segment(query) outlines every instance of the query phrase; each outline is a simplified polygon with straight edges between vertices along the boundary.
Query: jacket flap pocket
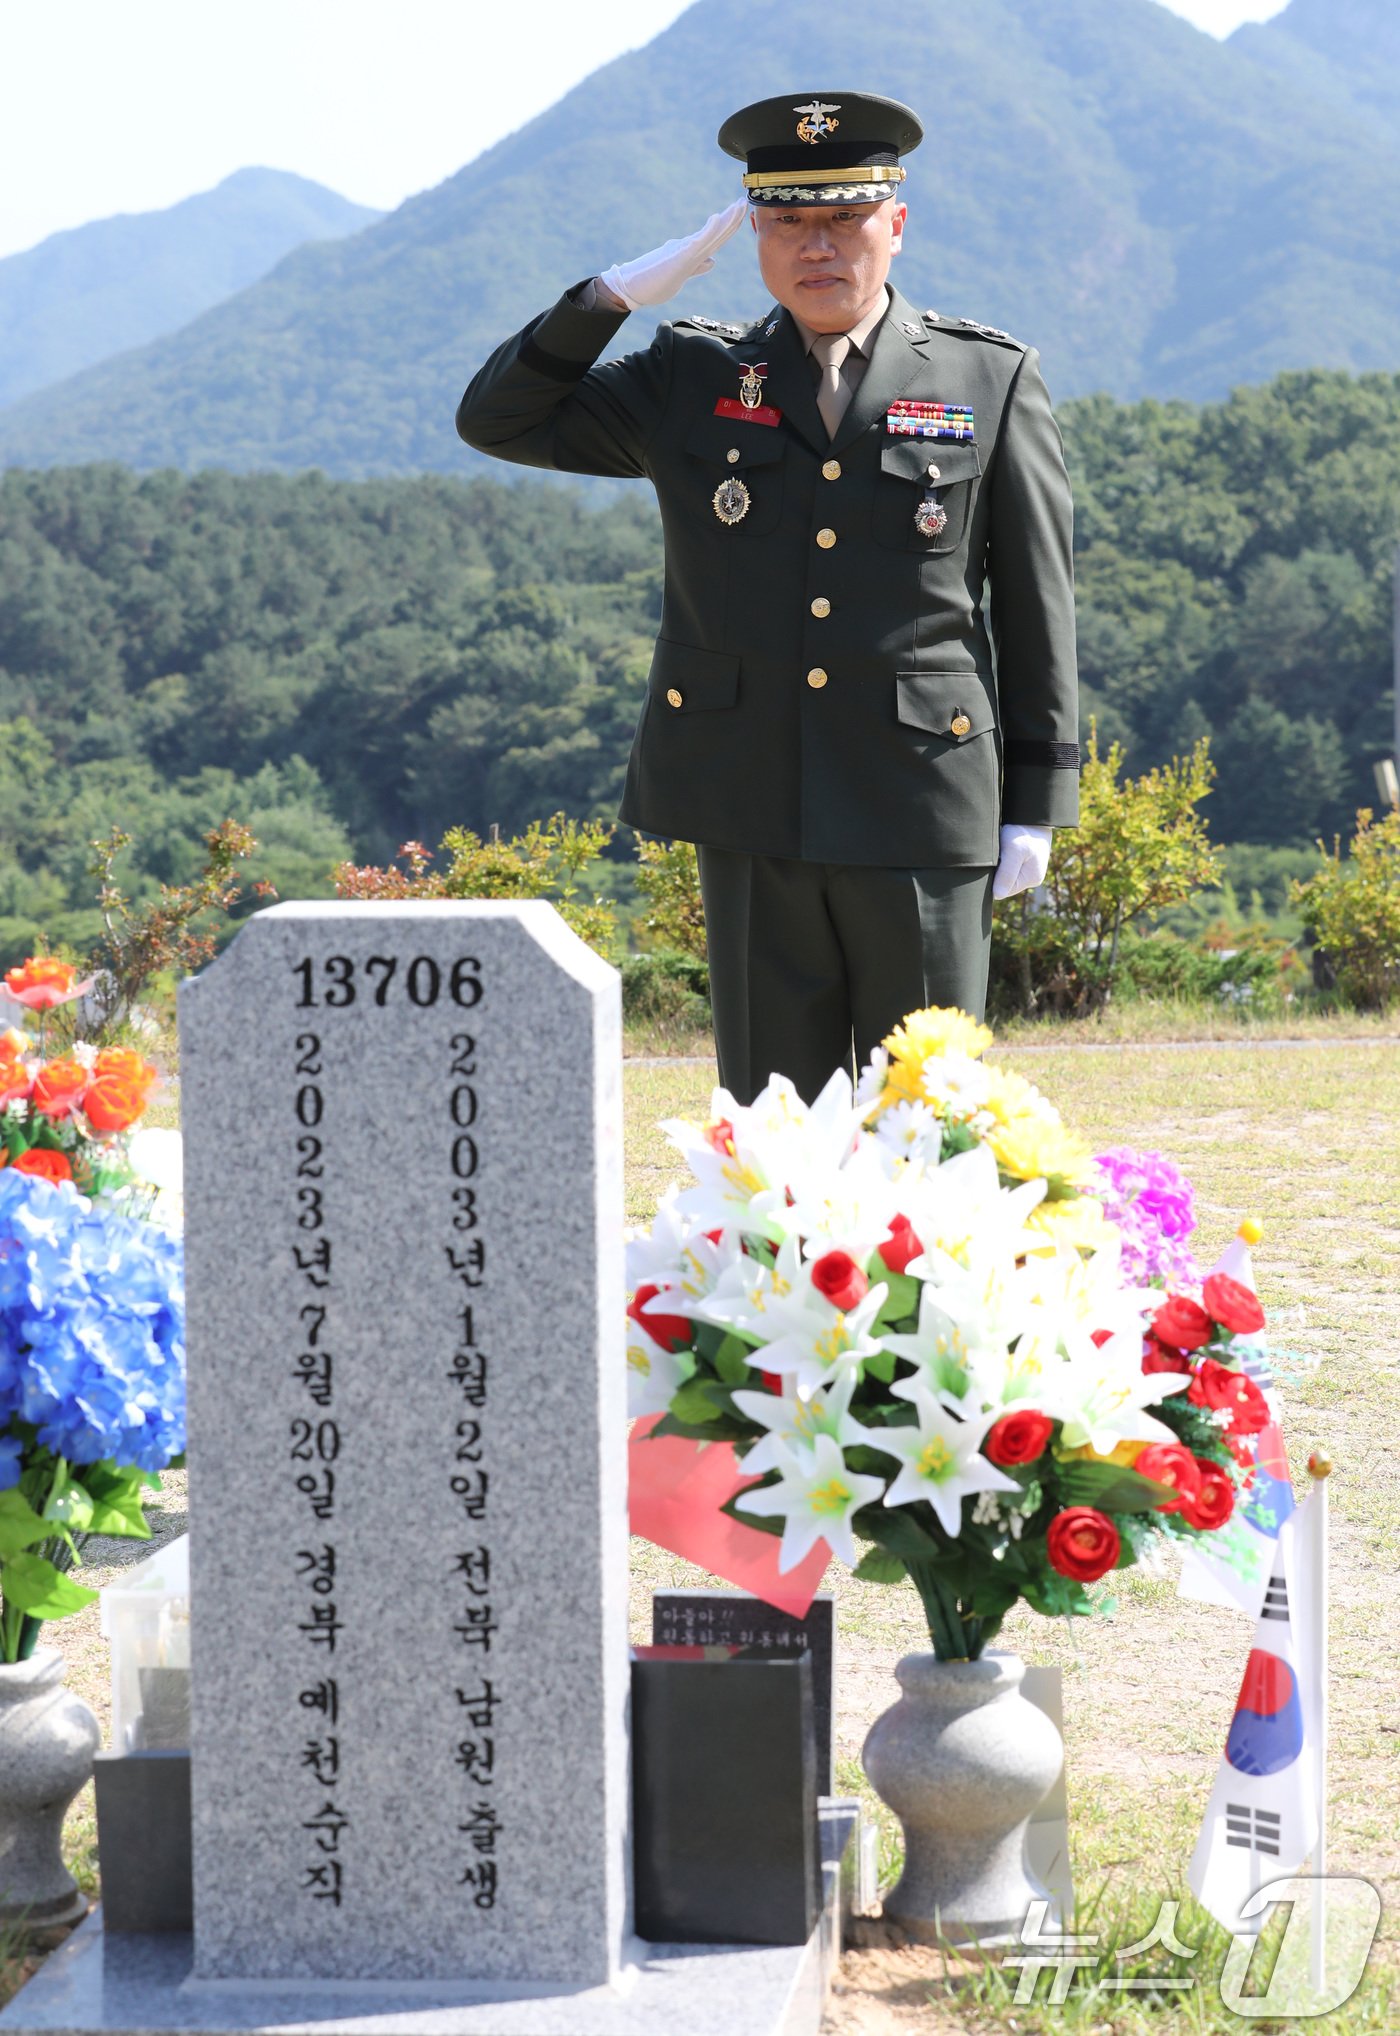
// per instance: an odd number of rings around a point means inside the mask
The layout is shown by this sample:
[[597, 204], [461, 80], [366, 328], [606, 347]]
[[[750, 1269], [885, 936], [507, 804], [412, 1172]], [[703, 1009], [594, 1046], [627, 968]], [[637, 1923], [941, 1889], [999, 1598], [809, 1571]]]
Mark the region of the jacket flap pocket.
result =
[[[686, 441], [686, 451], [696, 457], [723, 470], [771, 463], [781, 458], [785, 450], [782, 427], [710, 415], [702, 417], [692, 428]], [[739, 459], [733, 462], [728, 456], [731, 450], [738, 451]]]
[[971, 740], [995, 727], [995, 712], [984, 683], [976, 673], [929, 672], [897, 674], [897, 717], [901, 723], [936, 734], [955, 744]]
[[670, 711], [682, 713], [730, 708], [737, 703], [739, 657], [657, 640], [649, 678], [649, 692]]
[[[881, 447], [881, 465], [884, 472], [928, 485], [939, 486], [951, 485], [977, 478], [981, 474], [980, 454], [976, 444], [899, 436], [891, 439]], [[938, 468], [938, 479], [934, 480], [929, 471], [930, 467]]]

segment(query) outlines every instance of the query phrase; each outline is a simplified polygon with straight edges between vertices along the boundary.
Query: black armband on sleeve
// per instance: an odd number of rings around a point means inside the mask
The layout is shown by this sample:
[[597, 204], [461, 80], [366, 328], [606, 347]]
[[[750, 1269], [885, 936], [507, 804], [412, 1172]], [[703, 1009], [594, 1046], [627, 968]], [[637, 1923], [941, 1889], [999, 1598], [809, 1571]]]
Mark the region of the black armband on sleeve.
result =
[[1009, 739], [1005, 746], [1005, 761], [1008, 765], [1031, 766], [1058, 769], [1078, 769], [1080, 764], [1080, 752], [1078, 743], [1022, 739]]

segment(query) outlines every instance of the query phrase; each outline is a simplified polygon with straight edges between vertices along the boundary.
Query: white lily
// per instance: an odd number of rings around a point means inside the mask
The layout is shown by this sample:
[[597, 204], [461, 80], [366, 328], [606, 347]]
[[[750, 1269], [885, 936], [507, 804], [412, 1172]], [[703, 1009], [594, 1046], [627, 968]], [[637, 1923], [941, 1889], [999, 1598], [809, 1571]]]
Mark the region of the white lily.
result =
[[1145, 1410], [1171, 1393], [1188, 1388], [1190, 1375], [1171, 1372], [1142, 1374], [1140, 1336], [1114, 1336], [1100, 1348], [1091, 1347], [1087, 1355], [1064, 1362], [1052, 1381], [1042, 1411], [1062, 1422], [1061, 1445], [1072, 1448], [1088, 1445], [1098, 1454], [1109, 1455], [1121, 1441], [1177, 1441], [1176, 1433]]
[[924, 1257], [911, 1263], [909, 1272], [940, 1284], [968, 1268], [974, 1251], [982, 1258], [1001, 1256], [1011, 1261], [1023, 1254], [1032, 1241], [1024, 1230], [1028, 1216], [1045, 1195], [1045, 1181], [1037, 1179], [1007, 1190], [1001, 1185], [995, 1158], [987, 1146], [979, 1145], [926, 1172], [906, 1197], [908, 1215], [925, 1247]]
[[736, 1225], [777, 1242], [786, 1231], [768, 1219], [805, 1180], [837, 1170], [848, 1153], [860, 1122], [852, 1104], [849, 1077], [838, 1070], [809, 1109], [787, 1077], [774, 1076], [747, 1109], [739, 1105], [725, 1089], [714, 1090], [709, 1125], [701, 1127], [683, 1120], [669, 1120], [662, 1127], [690, 1164], [697, 1180], [677, 1197], [680, 1212], [702, 1230]]
[[[758, 1295], [758, 1304], [747, 1316], [730, 1316], [729, 1325], [762, 1342], [751, 1363], [781, 1376], [793, 1376], [798, 1394], [806, 1398], [846, 1372], [857, 1372], [864, 1359], [878, 1353], [881, 1343], [869, 1333], [889, 1290], [883, 1282], [872, 1285], [855, 1307], [844, 1311], [829, 1302], [812, 1280], [812, 1267], [800, 1261], [798, 1240], [790, 1239], [780, 1248], [769, 1287]], [[722, 1299], [719, 1286], [709, 1300], [695, 1309], [714, 1321]]]
[[628, 1317], [626, 1351], [629, 1419], [666, 1412], [675, 1393], [694, 1369], [693, 1360], [685, 1362], [650, 1335], [633, 1317]]
[[[918, 1328], [914, 1334], [886, 1334], [883, 1346], [918, 1367], [916, 1377], [954, 1405], [963, 1398], [973, 1377], [999, 1377], [1006, 1370], [1008, 1353], [1026, 1328], [1032, 1308], [1012, 1259], [988, 1255], [967, 1269], [947, 1260], [953, 1276], [937, 1287], [926, 1281], [921, 1292]], [[898, 1396], [911, 1397], [912, 1380], [897, 1380], [891, 1390]]]
[[778, 1569], [785, 1574], [797, 1566], [818, 1542], [824, 1539], [835, 1555], [853, 1569], [858, 1560], [851, 1523], [852, 1514], [881, 1495], [885, 1482], [882, 1478], [854, 1473], [847, 1468], [840, 1446], [828, 1433], [818, 1434], [810, 1448], [793, 1449], [776, 1439], [773, 1445], [781, 1482], [765, 1489], [743, 1492], [735, 1502], [735, 1510], [759, 1517], [779, 1517], [785, 1519]]
[[904, 1396], [913, 1402], [918, 1416], [917, 1426], [881, 1429], [875, 1446], [900, 1460], [903, 1467], [884, 1497], [889, 1507], [925, 1502], [931, 1505], [946, 1533], [955, 1539], [961, 1531], [962, 1498], [982, 1491], [1020, 1491], [1018, 1483], [981, 1456], [980, 1446], [991, 1424], [990, 1416], [961, 1420], [953, 1416], [921, 1381], [910, 1380]]
[[863, 1269], [876, 1248], [889, 1234], [890, 1225], [899, 1208], [899, 1195], [880, 1160], [874, 1140], [860, 1139], [844, 1166], [813, 1173], [793, 1188], [793, 1203], [773, 1215], [788, 1234], [802, 1237], [807, 1258], [812, 1261], [834, 1248], [847, 1251]]
[[878, 1435], [849, 1414], [850, 1403], [858, 1381], [855, 1370], [845, 1372], [826, 1387], [804, 1399], [785, 1383], [782, 1393], [736, 1390], [732, 1396], [734, 1403], [752, 1422], [768, 1431], [743, 1459], [744, 1474], [757, 1476], [779, 1467], [778, 1446], [812, 1448], [818, 1435], [827, 1434], [841, 1447], [878, 1445]]

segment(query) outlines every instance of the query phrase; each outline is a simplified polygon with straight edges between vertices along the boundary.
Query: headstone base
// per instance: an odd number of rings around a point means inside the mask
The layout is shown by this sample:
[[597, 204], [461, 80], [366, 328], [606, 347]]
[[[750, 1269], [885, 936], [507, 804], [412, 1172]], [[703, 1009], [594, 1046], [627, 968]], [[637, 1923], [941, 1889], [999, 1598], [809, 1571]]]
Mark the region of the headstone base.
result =
[[462, 1991], [434, 1983], [406, 1986], [192, 1984], [193, 1938], [180, 1934], [106, 1934], [97, 1909], [0, 2015], [0, 2036], [520, 2036], [715, 2036], [817, 2036], [840, 1942], [842, 1860], [855, 1844], [860, 1812], [855, 1802], [826, 1800], [820, 1805], [824, 1898], [818, 1926], [803, 1947], [634, 1944], [622, 1987], [527, 1996], [501, 1988], [464, 1998]]

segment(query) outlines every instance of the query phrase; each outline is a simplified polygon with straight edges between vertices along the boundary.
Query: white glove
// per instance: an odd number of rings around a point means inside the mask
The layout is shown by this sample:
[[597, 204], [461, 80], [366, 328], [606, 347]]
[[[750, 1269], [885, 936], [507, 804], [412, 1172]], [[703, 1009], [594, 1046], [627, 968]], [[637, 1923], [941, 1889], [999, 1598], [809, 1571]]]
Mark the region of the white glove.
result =
[[684, 238], [676, 238], [634, 260], [608, 268], [598, 280], [630, 310], [665, 303], [677, 293], [687, 280], [714, 269], [714, 252], [737, 231], [747, 211], [749, 202], [745, 196], [709, 218], [700, 230]]
[[994, 876], [993, 895], [995, 899], [1006, 899], [1043, 884], [1048, 867], [1053, 831], [1050, 827], [1031, 825], [1003, 825], [1000, 829], [1000, 859]]

